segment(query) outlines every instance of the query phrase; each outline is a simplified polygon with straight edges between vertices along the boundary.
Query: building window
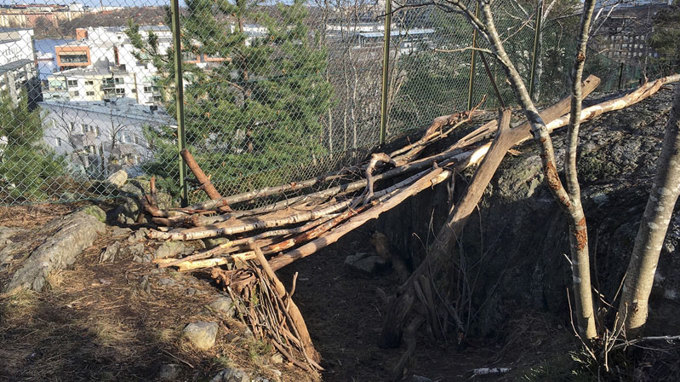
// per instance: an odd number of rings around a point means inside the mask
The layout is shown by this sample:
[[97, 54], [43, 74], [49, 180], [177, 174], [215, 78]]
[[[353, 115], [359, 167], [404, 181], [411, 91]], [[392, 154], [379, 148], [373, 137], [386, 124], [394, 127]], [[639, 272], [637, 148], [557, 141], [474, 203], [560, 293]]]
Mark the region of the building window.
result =
[[96, 136], [100, 135], [99, 134], [99, 129], [98, 127], [86, 124], [83, 124], [82, 127], [84, 133], [95, 133]]
[[139, 143], [139, 139], [136, 135], [133, 137], [134, 143], [138, 145]]
[[94, 85], [94, 81], [92, 80], [87, 80], [86, 82], [85, 80], [85, 85]]
[[69, 80], [71, 79], [67, 80], [67, 86], [70, 87], [77, 87], [78, 85], [78, 81], [76, 80]]
[[88, 96], [94, 96], [95, 94], [95, 92], [93, 91], [87, 91], [86, 94]]
[[116, 94], [120, 95], [124, 95], [125, 93], [125, 89], [123, 88], [116, 88], [115, 91]]
[[75, 132], [75, 123], [73, 122], [69, 122], [69, 129], [71, 132]]
[[86, 146], [86, 150], [91, 154], [96, 154], [96, 150], [97, 151], [95, 146], [93, 145], [88, 145], [90, 146]]
[[75, 97], [79, 97], [79, 91], [74, 91], [70, 92], [71, 96]]
[[124, 84], [124, 78], [114, 78], [114, 83], [117, 84]]
[[61, 55], [60, 58], [61, 63], [65, 64], [78, 63], [87, 63], [88, 59], [86, 54], [77, 54], [75, 55]]
[[143, 89], [145, 93], [151, 93], [152, 91], [152, 87], [150, 86], [144, 86], [144, 88]]
[[56, 138], [56, 145], [57, 147], [61, 147], [62, 145], [62, 139], [60, 138]]

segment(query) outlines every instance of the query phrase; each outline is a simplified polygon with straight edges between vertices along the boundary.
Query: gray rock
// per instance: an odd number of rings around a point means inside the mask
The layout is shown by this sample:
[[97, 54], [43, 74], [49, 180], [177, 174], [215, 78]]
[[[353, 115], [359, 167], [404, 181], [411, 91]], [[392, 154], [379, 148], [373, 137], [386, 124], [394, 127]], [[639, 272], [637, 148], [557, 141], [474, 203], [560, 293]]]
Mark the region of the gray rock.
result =
[[250, 376], [242, 370], [231, 368], [227, 368], [218, 373], [216, 376], [212, 378], [210, 382], [250, 382], [251, 380]]
[[217, 299], [209, 305], [212, 310], [226, 314], [229, 317], [233, 317], [235, 313], [235, 309], [232, 298], [226, 296], [222, 296]]
[[189, 340], [193, 345], [199, 349], [204, 350], [210, 349], [214, 345], [218, 329], [218, 324], [214, 322], [205, 322], [201, 321], [188, 324], [183, 331], [183, 336]]
[[127, 247], [127, 251], [129, 255], [142, 257], [144, 254], [144, 250], [145, 248], [144, 243], [138, 243]]
[[345, 264], [348, 268], [369, 274], [372, 274], [382, 269], [386, 266], [386, 262], [380, 256], [374, 255], [370, 255], [366, 253], [357, 253], [357, 254], [348, 256], [345, 260]]
[[145, 293], [150, 294], [151, 292], [151, 286], [149, 281], [149, 277], [146, 275], [140, 278], [139, 289], [141, 291]]
[[193, 296], [197, 294], [197, 289], [193, 288], [190, 287], [185, 290], [185, 295], [189, 296]]
[[105, 215], [104, 211], [95, 206], [89, 206], [61, 218], [56, 219], [46, 224], [41, 230], [48, 232], [55, 232], [45, 240], [46, 241], [33, 251], [28, 258], [13, 276], [6, 289], [6, 293], [13, 293], [24, 288], [40, 291], [44, 286], [46, 278], [50, 273], [64, 268], [74, 263], [77, 258], [85, 248], [90, 247], [99, 234], [105, 233], [106, 227], [104, 223]]
[[[118, 223], [129, 225], [135, 224], [142, 208], [141, 201], [144, 195], [150, 193], [150, 183], [148, 179], [139, 177], [130, 180], [123, 185], [119, 190], [122, 195], [121, 202], [118, 207], [112, 212], [113, 216]], [[157, 192], [158, 207], [162, 209], [170, 208], [172, 199], [170, 195], [162, 192]]]
[[133, 233], [132, 229], [126, 227], [122, 227], [114, 226], [111, 230], [111, 236], [115, 238], [123, 238], [128, 237]]
[[108, 182], [118, 188], [121, 188], [126, 182], [128, 178], [128, 173], [124, 170], [118, 170], [109, 176], [107, 179]]
[[415, 375], [415, 374], [405, 380], [408, 382], [433, 382], [433, 380], [429, 378], [423, 376]]
[[173, 286], [177, 284], [178, 283], [174, 280], [169, 278], [161, 278], [157, 283], [163, 286]]
[[184, 243], [175, 241], [167, 241], [162, 244], [156, 251], [155, 256], [156, 259], [163, 258], [173, 257], [175, 256], [184, 253], [187, 249]]
[[177, 364], [165, 364], [161, 366], [158, 377], [162, 381], [175, 381], [179, 376], [180, 370], [181, 372], [181, 367]]
[[17, 228], [0, 226], [0, 248], [1, 250], [3, 246], [12, 242], [11, 237], [23, 231], [22, 229]]
[[120, 251], [120, 244], [119, 242], [115, 242], [105, 248], [101, 253], [99, 258], [99, 262], [101, 263], [111, 261], [109, 262], [113, 262]]
[[131, 243], [135, 243], [146, 240], [146, 237], [148, 230], [147, 228], [141, 228], [131, 233], [133, 234], [128, 237], [127, 241]]

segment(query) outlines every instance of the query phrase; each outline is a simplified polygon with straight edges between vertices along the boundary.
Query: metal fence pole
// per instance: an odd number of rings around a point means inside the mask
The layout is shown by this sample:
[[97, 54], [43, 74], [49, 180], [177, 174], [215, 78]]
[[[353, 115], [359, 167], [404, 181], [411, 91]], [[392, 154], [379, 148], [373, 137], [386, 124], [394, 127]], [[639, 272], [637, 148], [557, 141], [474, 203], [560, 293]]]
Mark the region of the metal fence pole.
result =
[[534, 93], [535, 85], [534, 87], [535, 72], [537, 63], [537, 59], [539, 54], [538, 50], [539, 46], [538, 42], [540, 34], [542, 14], [543, 2], [542, 0], [537, 0], [535, 19], [535, 31], [533, 43], [533, 53], [531, 65], [530, 75], [529, 94], [533, 101], [537, 101], [534, 98]]
[[182, 65], [181, 36], [179, 16], [179, 7], [178, 0], [172, 0], [171, 6], [174, 53], [176, 103], [177, 132], [178, 140], [179, 180], [181, 191], [181, 205], [184, 206], [188, 205], [188, 189], [186, 181], [186, 166], [181, 156], [179, 153], [186, 148], [186, 136], [184, 126], [184, 97], [183, 86]]
[[[471, 110], [472, 107], [474, 87], [474, 80], [475, 74], [476, 58], [477, 38], [477, 31], [475, 28], [473, 31], [472, 48], [469, 77], [468, 90], [467, 106], [467, 110]], [[478, 17], [479, 15], [479, 3], [477, 3], [475, 11], [475, 16]]]
[[385, 7], [384, 37], [383, 58], [382, 81], [381, 115], [380, 124], [379, 144], [384, 144], [388, 119], [388, 104], [389, 82], [389, 54], [391, 34], [391, 0], [385, 0]]
[[622, 85], [623, 75], [624, 64], [625, 63], [621, 62], [619, 70], [617, 91], [618, 90], [621, 90]]

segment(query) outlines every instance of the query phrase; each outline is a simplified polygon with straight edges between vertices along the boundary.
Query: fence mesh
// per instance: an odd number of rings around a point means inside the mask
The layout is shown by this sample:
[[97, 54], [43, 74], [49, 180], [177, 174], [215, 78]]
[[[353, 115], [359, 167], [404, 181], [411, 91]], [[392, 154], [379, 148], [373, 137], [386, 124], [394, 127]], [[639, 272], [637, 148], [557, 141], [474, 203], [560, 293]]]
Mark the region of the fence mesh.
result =
[[[110, 0], [67, 5], [0, 5], [0, 205], [99, 198], [113, 195], [115, 187], [105, 180], [121, 169], [133, 177], [156, 176], [161, 188], [180, 197], [178, 133], [183, 125], [187, 147], [222, 195], [307, 179], [357, 162], [380, 143], [384, 44], [387, 36], [389, 41], [386, 140], [429, 125], [435, 117], [468, 109], [487, 97], [482, 108], [491, 109], [515, 103], [501, 68], [487, 51], [488, 43], [478, 36], [472, 51], [474, 31], [463, 17], [436, 3], [395, 7], [387, 35], [385, 31], [385, 2], [364, 0], [289, 0], [282, 2], [243, 0], [186, 0], [179, 3], [181, 74], [176, 64], [171, 5], [167, 0]], [[498, 2], [496, 22], [507, 50], [527, 85], [534, 74], [533, 98], [547, 105], [566, 93], [579, 16], [569, 9], [546, 8], [542, 2]], [[647, 46], [651, 11], [647, 10], [647, 20], [639, 16], [638, 26], [605, 24], [594, 38], [586, 72], [603, 78], [602, 92], [634, 86], [645, 76], [655, 77], [654, 54]], [[204, 198], [192, 174], [188, 176], [191, 201]], [[541, 32], [535, 41], [536, 7], [541, 6]], [[183, 80], [183, 96], [178, 101], [177, 76]], [[183, 109], [183, 118], [178, 119], [179, 104]]]

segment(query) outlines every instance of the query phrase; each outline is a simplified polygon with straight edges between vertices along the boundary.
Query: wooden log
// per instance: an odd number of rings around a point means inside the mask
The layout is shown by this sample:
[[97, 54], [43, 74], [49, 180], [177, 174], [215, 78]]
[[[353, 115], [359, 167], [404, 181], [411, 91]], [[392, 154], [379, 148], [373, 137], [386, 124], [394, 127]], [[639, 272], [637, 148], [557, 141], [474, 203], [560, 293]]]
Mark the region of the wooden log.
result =
[[[199, 182], [200, 186], [206, 193], [211, 200], [217, 200], [222, 198], [222, 197], [214, 186], [195, 160], [192, 155], [187, 149], [182, 149], [180, 154], [189, 168], [196, 177]], [[231, 209], [227, 203], [219, 206], [219, 209], [226, 211], [230, 211]]]
[[[449, 149], [457, 149], [470, 146], [492, 138], [497, 130], [498, 124], [498, 120], [493, 120], [476, 129], [459, 140]], [[562, 99], [557, 103], [541, 112], [540, 115], [544, 120], [548, 119], [552, 121], [557, 118], [568, 113], [571, 106], [571, 97], [569, 96]], [[587, 97], [600, 83], [600, 79], [594, 75], [590, 75], [582, 84], [583, 90], [583, 98]], [[523, 126], [524, 129], [531, 129], [527, 121]]]
[[398, 205], [406, 199], [424, 190], [442, 182], [450, 176], [451, 172], [438, 168], [431, 171], [406, 188], [402, 190], [394, 196], [382, 204], [375, 206], [360, 214], [350, 219], [346, 222], [327, 234], [312, 241], [294, 250], [278, 255], [270, 260], [270, 264], [273, 269], [277, 270], [299, 259], [306, 257], [335, 242], [346, 234], [366, 223], [366, 222], [376, 218], [382, 213], [391, 209]]
[[[348, 198], [348, 200], [334, 204], [322, 209], [314, 210], [296, 214], [284, 218], [274, 219], [256, 219], [252, 218], [248, 220], [216, 224], [208, 228], [198, 227], [193, 229], [181, 230], [170, 232], [151, 231], [147, 234], [151, 238], [165, 240], [193, 240], [224, 235], [231, 235], [261, 229], [271, 228], [300, 223], [305, 221], [314, 220], [334, 213], [351, 205], [354, 200]], [[427, 171], [423, 171], [408, 178], [388, 188], [375, 193], [373, 198], [378, 198], [415, 181]]]

